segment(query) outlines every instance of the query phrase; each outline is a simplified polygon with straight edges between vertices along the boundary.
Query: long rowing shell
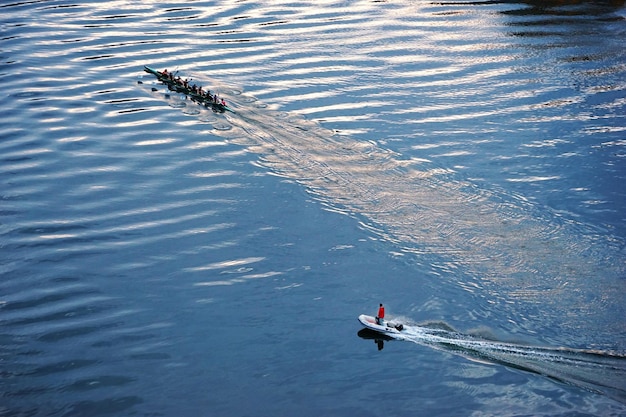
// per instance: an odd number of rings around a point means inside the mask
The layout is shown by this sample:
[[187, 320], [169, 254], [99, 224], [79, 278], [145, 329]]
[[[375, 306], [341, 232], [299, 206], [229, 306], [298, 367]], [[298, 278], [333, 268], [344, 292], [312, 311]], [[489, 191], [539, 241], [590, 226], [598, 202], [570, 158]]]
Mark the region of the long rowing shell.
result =
[[157, 70], [156, 70], [146, 65], [144, 67], [144, 71], [156, 76], [158, 80], [167, 85], [170, 90], [182, 93], [188, 96], [194, 101], [207, 107], [211, 106], [214, 111], [222, 113], [226, 111], [235, 112], [227, 106], [223, 104], [215, 102], [213, 96], [208, 97], [192, 92], [192, 90], [181, 85], [176, 82]]

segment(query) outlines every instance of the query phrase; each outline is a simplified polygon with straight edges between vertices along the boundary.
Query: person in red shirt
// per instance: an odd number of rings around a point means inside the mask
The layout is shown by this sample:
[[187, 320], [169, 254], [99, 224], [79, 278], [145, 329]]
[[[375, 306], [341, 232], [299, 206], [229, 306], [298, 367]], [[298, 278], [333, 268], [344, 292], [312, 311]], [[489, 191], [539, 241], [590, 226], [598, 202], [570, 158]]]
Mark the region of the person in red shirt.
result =
[[385, 310], [383, 305], [382, 302], [379, 306], [378, 313], [376, 317], [376, 323], [383, 326], [384, 322]]

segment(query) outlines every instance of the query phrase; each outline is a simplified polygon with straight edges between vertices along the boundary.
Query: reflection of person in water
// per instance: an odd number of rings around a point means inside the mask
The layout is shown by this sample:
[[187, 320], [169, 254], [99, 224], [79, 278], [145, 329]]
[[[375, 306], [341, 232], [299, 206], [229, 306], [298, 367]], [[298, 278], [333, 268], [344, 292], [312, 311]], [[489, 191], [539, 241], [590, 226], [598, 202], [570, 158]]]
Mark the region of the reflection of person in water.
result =
[[384, 340], [382, 339], [375, 339], [375, 344], [376, 342], [379, 351], [381, 351], [384, 347]]
[[379, 306], [378, 315], [377, 313], [376, 319], [376, 323], [380, 325], [384, 325], [384, 321], [385, 311], [383, 304], [381, 303]]
[[363, 329], [358, 332], [358, 336], [364, 339], [369, 340], [373, 340], [377, 346], [379, 351], [383, 350], [386, 341], [394, 340], [392, 338], [370, 329]]

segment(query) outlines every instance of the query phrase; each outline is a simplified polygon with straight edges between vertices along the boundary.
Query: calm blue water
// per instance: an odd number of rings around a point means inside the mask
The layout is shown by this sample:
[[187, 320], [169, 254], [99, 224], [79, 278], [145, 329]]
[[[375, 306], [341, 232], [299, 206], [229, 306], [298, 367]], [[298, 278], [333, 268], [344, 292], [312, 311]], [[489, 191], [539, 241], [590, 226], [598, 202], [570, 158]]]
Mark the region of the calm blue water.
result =
[[[626, 187], [626, 9], [622, 1], [498, 2], [363, 1], [347, 2], [71, 2], [51, 0], [3, 3], [0, 13], [0, 416], [93, 416], [97, 415], [186, 416], [409, 416], [626, 415]], [[382, 301], [390, 316], [460, 331], [459, 345], [388, 341], [380, 351], [372, 339], [359, 337], [358, 314], [374, 314]], [[237, 113], [216, 114], [170, 91], [142, 70], [144, 65], [176, 71], [224, 97]], [[489, 340], [487, 354], [473, 352], [476, 337]]]

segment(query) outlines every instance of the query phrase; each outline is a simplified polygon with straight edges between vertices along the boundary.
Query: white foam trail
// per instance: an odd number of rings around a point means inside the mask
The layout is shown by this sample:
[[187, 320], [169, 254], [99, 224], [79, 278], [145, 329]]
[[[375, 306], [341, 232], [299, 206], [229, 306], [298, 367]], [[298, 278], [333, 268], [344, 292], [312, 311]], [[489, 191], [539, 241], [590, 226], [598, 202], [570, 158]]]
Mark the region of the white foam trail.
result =
[[536, 373], [593, 391], [602, 393], [626, 404], [626, 355], [611, 352], [591, 350], [529, 346], [486, 340], [452, 331], [418, 326], [405, 326], [403, 333], [389, 335], [398, 340], [403, 340], [445, 351], [465, 357], [469, 359], [501, 364]]

